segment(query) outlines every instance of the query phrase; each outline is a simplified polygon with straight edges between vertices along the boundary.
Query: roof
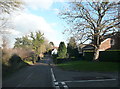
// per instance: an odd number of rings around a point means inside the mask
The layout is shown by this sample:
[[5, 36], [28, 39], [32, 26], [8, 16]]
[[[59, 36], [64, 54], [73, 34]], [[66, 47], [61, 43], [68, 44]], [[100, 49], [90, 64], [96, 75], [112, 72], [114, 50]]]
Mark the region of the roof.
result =
[[89, 50], [96, 48], [95, 47], [91, 45], [87, 44], [87, 45], [82, 48], [82, 49]]

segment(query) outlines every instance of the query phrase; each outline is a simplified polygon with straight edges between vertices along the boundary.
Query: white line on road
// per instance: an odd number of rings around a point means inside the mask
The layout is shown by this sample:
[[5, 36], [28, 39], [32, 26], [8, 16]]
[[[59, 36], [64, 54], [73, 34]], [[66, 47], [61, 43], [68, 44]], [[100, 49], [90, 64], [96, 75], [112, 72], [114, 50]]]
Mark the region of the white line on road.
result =
[[68, 89], [68, 86], [66, 85], [62, 86], [65, 88], [63, 89]]
[[52, 67], [51, 70], [52, 77], [54, 82], [56, 81], [53, 71]]
[[52, 67], [51, 69], [52, 78], [53, 82], [52, 80], [53, 86], [54, 87], [56, 88], [54, 89], [60, 89], [59, 85], [58, 87], [58, 81], [57, 83], [54, 75]]
[[65, 85], [65, 82], [61, 82], [62, 85]]
[[98, 80], [85, 80], [73, 81], [63, 81], [66, 82], [91, 82], [104, 81], [113, 81], [117, 79], [100, 79]]
[[24, 81], [28, 79], [32, 76], [33, 72], [28, 76], [27, 77], [27, 78], [22, 81], [22, 83], [18, 84], [15, 89], [18, 87], [19, 87], [23, 84]]
[[53, 83], [56, 85], [58, 85], [58, 82]]
[[56, 86], [56, 89], [60, 89], [60, 87], [58, 86]]
[[[51, 71], [53, 83], [53, 87], [57, 88], [55, 89], [60, 89], [59, 82], [56, 81], [55, 76], [53, 72], [53, 69], [51, 67]], [[68, 87], [65, 82], [61, 82], [62, 86], [63, 84], [64, 89], [68, 89]]]
[[64, 89], [68, 89], [68, 87], [65, 82], [61, 82], [62, 86], [63, 84]]

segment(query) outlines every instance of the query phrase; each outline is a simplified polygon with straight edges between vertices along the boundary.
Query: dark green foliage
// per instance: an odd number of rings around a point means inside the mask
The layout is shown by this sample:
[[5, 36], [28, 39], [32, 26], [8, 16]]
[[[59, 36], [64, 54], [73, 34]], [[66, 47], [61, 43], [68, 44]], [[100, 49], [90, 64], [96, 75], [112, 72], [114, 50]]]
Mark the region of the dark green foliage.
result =
[[100, 58], [99, 56], [100, 61], [107, 61], [116, 62], [120, 62], [120, 51], [101, 51], [100, 54]]
[[[120, 60], [120, 51], [116, 51], [110, 50], [112, 51], [109, 50], [107, 51], [100, 51], [100, 54], [99, 61], [103, 61], [112, 62], [119, 62]], [[93, 55], [95, 53], [91, 52], [85, 52], [84, 55], [85, 53], [84, 60], [92, 61]]]
[[13, 54], [9, 60], [8, 63], [8, 65], [7, 65], [3, 63], [2, 64], [2, 72], [3, 78], [12, 73], [25, 66], [28, 65], [28, 64], [23, 61], [22, 62], [21, 56], [20, 58], [17, 54]]
[[22, 62], [22, 60], [17, 54], [13, 54], [13, 55], [9, 60], [9, 62], [11, 65], [18, 64], [21, 62]]
[[84, 56], [83, 59], [85, 60], [92, 61], [93, 60], [94, 52], [84, 52]]
[[[34, 64], [36, 60], [37, 62], [37, 59], [39, 55], [39, 54], [43, 54], [46, 50], [46, 47], [44, 42], [45, 42], [44, 34], [43, 34], [39, 31], [34, 34], [35, 33], [31, 32], [30, 36], [24, 36], [21, 38], [16, 38], [16, 41], [14, 45], [15, 45], [14, 48], [20, 48], [28, 50], [28, 49], [32, 51], [34, 51], [34, 55], [32, 54], [32, 57]], [[30, 57], [31, 55], [31, 54], [29, 55]], [[26, 56], [28, 56], [27, 54]]]
[[60, 42], [58, 50], [58, 57], [61, 58], [66, 58], [67, 50], [67, 49], [64, 42]]
[[48, 43], [54, 47], [54, 43], [52, 42]]
[[38, 55], [42, 52], [40, 52], [40, 47], [44, 42], [44, 36], [43, 38], [44, 33], [43, 35], [40, 31], [38, 33], [37, 31], [35, 37], [31, 31], [32, 44], [33, 48]]
[[24, 36], [21, 38], [16, 38], [16, 41], [14, 45], [14, 48], [20, 48], [20, 47], [24, 48], [28, 48], [32, 47], [32, 41], [27, 37], [29, 36]]
[[74, 58], [75, 59], [79, 57], [79, 53], [78, 50], [75, 39], [74, 37], [71, 37], [67, 46], [67, 51], [69, 58]]

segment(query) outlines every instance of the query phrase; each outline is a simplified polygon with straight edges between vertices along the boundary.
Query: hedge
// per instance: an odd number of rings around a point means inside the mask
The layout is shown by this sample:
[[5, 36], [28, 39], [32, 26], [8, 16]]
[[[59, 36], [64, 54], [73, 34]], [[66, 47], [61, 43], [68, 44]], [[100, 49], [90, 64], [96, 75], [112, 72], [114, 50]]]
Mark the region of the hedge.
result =
[[[118, 50], [119, 51], [115, 50], [110, 50], [112, 51], [108, 50], [110, 51], [100, 51], [99, 60], [102, 61], [116, 62], [119, 62], [120, 60], [120, 51]], [[89, 61], [93, 60], [93, 58], [94, 52], [84, 52], [85, 56], [84, 54], [84, 60], [88, 60]]]

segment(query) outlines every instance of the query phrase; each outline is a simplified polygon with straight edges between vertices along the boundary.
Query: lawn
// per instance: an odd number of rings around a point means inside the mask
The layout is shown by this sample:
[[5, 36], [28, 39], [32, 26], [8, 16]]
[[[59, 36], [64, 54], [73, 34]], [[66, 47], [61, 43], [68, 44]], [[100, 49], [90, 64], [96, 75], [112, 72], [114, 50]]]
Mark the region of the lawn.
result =
[[57, 66], [65, 70], [69, 70], [82, 71], [91, 71], [106, 72], [114, 72], [119, 71], [119, 63], [115, 62], [94, 62], [90, 61], [92, 62], [88, 61], [73, 61], [69, 62], [60, 64], [57, 64]]

